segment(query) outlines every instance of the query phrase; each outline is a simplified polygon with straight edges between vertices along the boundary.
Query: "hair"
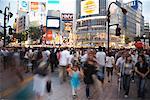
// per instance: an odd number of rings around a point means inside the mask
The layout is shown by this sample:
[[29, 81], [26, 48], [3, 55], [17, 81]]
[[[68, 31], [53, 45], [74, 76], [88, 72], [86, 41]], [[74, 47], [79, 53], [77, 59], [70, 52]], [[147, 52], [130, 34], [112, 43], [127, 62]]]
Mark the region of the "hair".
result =
[[[127, 63], [127, 58], [132, 56], [130, 54], [126, 56], [126, 58], [125, 62]], [[132, 59], [128, 62], [131, 63], [132, 63]]]
[[102, 51], [102, 47], [100, 45], [98, 49], [100, 51]]
[[145, 64], [146, 60], [146, 59], [144, 55], [142, 54], [143, 55], [139, 55], [138, 58], [138, 60], [140, 56]]

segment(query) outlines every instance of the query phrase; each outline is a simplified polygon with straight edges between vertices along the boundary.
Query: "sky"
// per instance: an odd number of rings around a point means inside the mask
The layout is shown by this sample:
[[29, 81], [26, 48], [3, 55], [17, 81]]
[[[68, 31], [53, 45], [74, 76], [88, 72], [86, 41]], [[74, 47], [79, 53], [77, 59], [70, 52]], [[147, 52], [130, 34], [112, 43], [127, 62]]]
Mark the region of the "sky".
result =
[[[63, 11], [62, 12], [70, 13], [74, 13], [76, 8], [74, 7], [76, 6], [75, 3], [76, 0], [60, 0], [60, 2], [61, 8], [59, 8]], [[139, 1], [143, 2], [143, 13], [145, 20], [150, 22], [150, 15], [149, 10], [150, 6], [149, 8], [150, 4], [150, 0], [141, 0]], [[14, 6], [14, 2], [14, 1], [18, 1], [16, 0], [0, 0], [0, 10], [4, 11], [4, 6], [6, 6], [6, 2], [9, 3], [7, 2], [13, 2], [13, 3], [11, 3], [11, 11], [16, 13], [16, 8], [15, 10], [16, 3]], [[1, 18], [3, 17], [0, 13], [0, 21], [1, 23], [3, 19]], [[129, 2], [133, 0], [131, 0], [123, 0], [123, 2]], [[31, 0], [34, 1], [48, 1], [46, 0]], [[111, 1], [115, 1], [113, 0], [108, 0]]]

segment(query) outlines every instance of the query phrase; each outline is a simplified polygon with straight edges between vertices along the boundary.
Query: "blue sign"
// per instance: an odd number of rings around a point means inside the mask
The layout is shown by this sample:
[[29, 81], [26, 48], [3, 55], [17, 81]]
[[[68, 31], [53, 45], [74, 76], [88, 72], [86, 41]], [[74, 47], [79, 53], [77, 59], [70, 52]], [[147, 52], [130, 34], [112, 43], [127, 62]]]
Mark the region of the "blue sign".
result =
[[59, 0], [48, 0], [48, 4], [59, 4]]
[[27, 2], [26, 1], [22, 1], [22, 5], [21, 3], [22, 7], [26, 8], [27, 6]]

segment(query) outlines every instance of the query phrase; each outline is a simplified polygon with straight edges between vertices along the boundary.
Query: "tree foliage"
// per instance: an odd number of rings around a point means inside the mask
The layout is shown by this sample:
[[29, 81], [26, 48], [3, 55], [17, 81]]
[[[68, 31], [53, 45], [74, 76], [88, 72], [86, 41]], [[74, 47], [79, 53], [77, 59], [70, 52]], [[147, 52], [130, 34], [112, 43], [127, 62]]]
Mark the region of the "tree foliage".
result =
[[39, 27], [29, 27], [29, 34], [30, 38], [34, 41], [38, 39], [40, 39], [41, 36], [40, 29]]

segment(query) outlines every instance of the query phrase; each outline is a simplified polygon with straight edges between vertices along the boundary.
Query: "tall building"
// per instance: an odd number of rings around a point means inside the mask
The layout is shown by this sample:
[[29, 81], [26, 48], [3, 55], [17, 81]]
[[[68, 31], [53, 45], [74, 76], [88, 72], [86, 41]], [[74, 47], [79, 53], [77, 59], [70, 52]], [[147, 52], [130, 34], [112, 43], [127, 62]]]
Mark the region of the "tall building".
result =
[[143, 5], [141, 1], [137, 0], [135, 0], [124, 4], [124, 8], [127, 10], [127, 14], [128, 15], [124, 16], [123, 21], [123, 25], [125, 29], [125, 34], [130, 37], [132, 37], [141, 36], [144, 32], [144, 16], [142, 14]]
[[106, 9], [107, 5], [106, 4], [107, 0], [76, 0], [76, 16], [77, 20], [76, 21], [77, 25], [76, 27], [77, 41], [77, 45], [90, 46], [95, 46], [100, 45], [105, 46], [106, 44], [106, 13]]
[[144, 25], [144, 34], [147, 36], [145, 37], [150, 37], [150, 29], [149, 22], [145, 22]]

